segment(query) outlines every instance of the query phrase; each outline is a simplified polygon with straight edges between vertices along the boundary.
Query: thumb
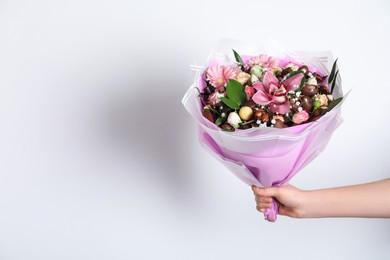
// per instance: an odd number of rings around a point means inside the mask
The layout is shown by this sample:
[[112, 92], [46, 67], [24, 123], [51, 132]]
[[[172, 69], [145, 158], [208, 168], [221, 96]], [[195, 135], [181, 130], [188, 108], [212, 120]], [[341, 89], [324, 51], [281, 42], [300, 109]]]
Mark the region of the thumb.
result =
[[279, 194], [279, 188], [277, 187], [272, 187], [264, 188], [254, 187], [254, 189], [253, 189], [255, 194], [264, 197], [277, 197]]

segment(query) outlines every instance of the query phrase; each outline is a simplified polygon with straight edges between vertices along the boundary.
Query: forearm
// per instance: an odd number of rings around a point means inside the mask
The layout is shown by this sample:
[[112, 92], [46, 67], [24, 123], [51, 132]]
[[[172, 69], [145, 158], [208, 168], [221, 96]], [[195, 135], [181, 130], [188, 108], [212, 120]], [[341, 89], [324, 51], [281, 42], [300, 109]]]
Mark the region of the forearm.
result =
[[310, 191], [306, 191], [302, 202], [303, 212], [303, 216], [308, 218], [313, 217], [390, 217], [390, 179], [385, 179], [385, 180], [364, 184], [333, 188]]

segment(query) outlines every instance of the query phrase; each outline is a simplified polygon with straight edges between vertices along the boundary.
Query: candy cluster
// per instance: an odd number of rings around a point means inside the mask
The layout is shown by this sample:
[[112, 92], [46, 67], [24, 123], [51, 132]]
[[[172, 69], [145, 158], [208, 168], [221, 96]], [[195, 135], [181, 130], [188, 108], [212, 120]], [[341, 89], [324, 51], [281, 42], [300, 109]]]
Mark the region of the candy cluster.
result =
[[246, 129], [256, 127], [267, 127], [284, 128], [302, 124], [317, 120], [340, 102], [341, 98], [335, 100], [332, 94], [335, 83], [335, 62], [329, 77], [318, 73], [316, 69], [291, 61], [287, 62], [277, 58], [263, 54], [258, 56], [248, 57], [245, 61], [234, 51], [237, 62], [229, 66], [216, 63], [208, 67], [203, 74], [205, 85], [204, 89], [200, 91], [200, 96], [203, 106], [203, 116], [226, 131], [233, 131], [237, 129]]

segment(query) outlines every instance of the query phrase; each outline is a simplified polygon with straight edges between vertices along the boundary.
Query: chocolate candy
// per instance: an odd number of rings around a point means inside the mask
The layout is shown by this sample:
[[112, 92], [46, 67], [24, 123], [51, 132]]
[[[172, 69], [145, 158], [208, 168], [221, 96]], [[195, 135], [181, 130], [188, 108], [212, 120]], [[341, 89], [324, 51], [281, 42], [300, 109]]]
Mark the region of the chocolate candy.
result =
[[243, 106], [247, 106], [253, 109], [256, 107], [256, 103], [251, 99], [246, 101], [243, 103]]
[[269, 122], [270, 118], [268, 114], [265, 110], [261, 109], [257, 109], [259, 110], [255, 111], [254, 115], [255, 119], [257, 119], [264, 123], [265, 122]]
[[318, 93], [318, 87], [315, 85], [306, 85], [302, 88], [301, 93], [304, 95], [309, 97], [313, 97], [314, 95]]
[[322, 76], [316, 73], [313, 73], [313, 75], [316, 79], [318, 83], [322, 83], [326, 77], [327, 76]]
[[214, 123], [215, 121], [213, 116], [210, 110], [204, 110], [203, 112], [203, 116], [211, 122]]
[[283, 77], [292, 72], [292, 70], [289, 66], [288, 68], [283, 69], [281, 73], [282, 78]]
[[316, 117], [320, 117], [324, 115], [329, 111], [328, 107], [320, 107], [313, 112], [313, 115], [314, 119]]
[[207, 95], [209, 95], [215, 92], [215, 88], [212, 86], [211, 85], [207, 86], [204, 90], [204, 93]]
[[247, 121], [251, 119], [252, 119], [253, 113], [253, 112], [252, 108], [251, 108], [247, 106], [242, 106], [244, 107], [241, 107], [239, 111], [239, 115], [242, 120]]
[[319, 93], [322, 94], [330, 94], [331, 93], [328, 87], [324, 85], [325, 86], [320, 86], [319, 89]]
[[309, 97], [304, 95], [300, 97], [300, 102], [303, 109], [310, 112], [312, 110], [313, 106], [313, 100]]
[[274, 125], [275, 128], [287, 128], [288, 126], [281, 121], [282, 120], [277, 119], [274, 121], [276, 121]]
[[309, 72], [309, 70], [307, 66], [306, 65], [302, 65], [301, 68], [300, 66], [298, 70], [300, 70], [304, 72], [305, 76], [307, 76]]
[[221, 125], [221, 127], [223, 130], [230, 131], [234, 131], [234, 129], [230, 124], [226, 123], [225, 123]]

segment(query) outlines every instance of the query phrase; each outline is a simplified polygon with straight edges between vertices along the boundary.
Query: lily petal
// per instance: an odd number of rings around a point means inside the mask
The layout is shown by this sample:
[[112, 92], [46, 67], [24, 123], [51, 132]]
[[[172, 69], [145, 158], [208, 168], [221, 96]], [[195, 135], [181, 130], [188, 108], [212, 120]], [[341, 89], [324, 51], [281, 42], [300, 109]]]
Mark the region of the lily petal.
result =
[[256, 103], [262, 105], [268, 105], [271, 101], [272, 99], [273, 98], [268, 95], [260, 91], [258, 91], [253, 95], [252, 100]]
[[283, 85], [287, 86], [286, 87], [287, 92], [290, 91], [295, 91], [299, 86], [304, 75], [303, 74], [302, 72], [291, 77], [284, 81], [283, 80]]
[[271, 104], [270, 107], [271, 112], [276, 113], [276, 112], [283, 115], [290, 111], [290, 105], [289, 101], [287, 101], [282, 104], [278, 104], [274, 103]]
[[258, 82], [253, 83], [252, 87], [253, 86], [256, 90], [266, 93], [267, 93], [267, 89], [266, 91], [264, 84], [263, 86], [263, 83], [262, 83], [258, 81]]
[[279, 86], [276, 84], [272, 82], [271, 82], [269, 86], [268, 84], [268, 94], [272, 95], [270, 94], [273, 93], [278, 90]]
[[287, 99], [286, 95], [276, 96], [275, 94], [272, 99], [273, 102], [279, 104], [283, 104], [285, 103]]
[[264, 76], [263, 81], [263, 83], [266, 87], [268, 91], [268, 88], [271, 82], [272, 83], [273, 83], [277, 85], [279, 84], [279, 81], [271, 72], [267, 71]]

